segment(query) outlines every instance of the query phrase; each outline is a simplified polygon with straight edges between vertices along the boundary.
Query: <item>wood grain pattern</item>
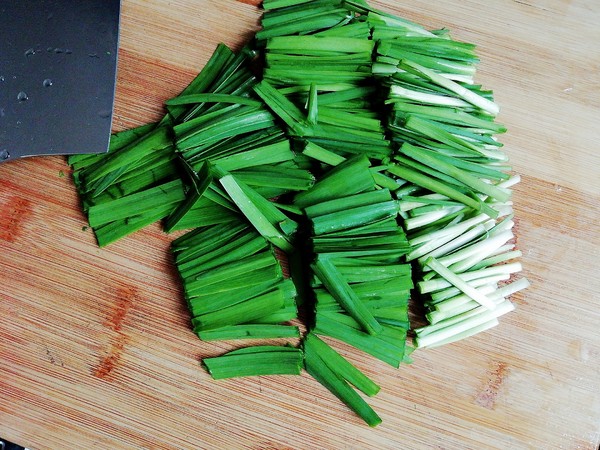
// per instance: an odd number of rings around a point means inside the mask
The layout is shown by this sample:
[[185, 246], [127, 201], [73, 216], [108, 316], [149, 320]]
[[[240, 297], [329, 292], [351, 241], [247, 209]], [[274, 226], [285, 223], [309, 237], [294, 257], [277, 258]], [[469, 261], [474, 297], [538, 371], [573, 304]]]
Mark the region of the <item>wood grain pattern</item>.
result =
[[[167, 250], [171, 239], [155, 225], [105, 249], [98, 249], [81, 213], [64, 159], [55, 157], [16, 161], [0, 166], [0, 436], [35, 449], [129, 448], [326, 449], [597, 449], [600, 442], [600, 340], [598, 336], [600, 283], [597, 273], [600, 254], [600, 154], [597, 150], [600, 118], [600, 11], [595, 0], [496, 1], [456, 0], [398, 2], [383, 0], [371, 3], [433, 28], [449, 27], [456, 38], [478, 44], [481, 58], [478, 80], [493, 90], [502, 110], [498, 119], [510, 128], [502, 138], [515, 170], [524, 177], [513, 198], [519, 222], [518, 239], [526, 274], [534, 286], [514, 299], [518, 308], [489, 332], [447, 347], [416, 352], [414, 364], [395, 370], [337, 342], [336, 347], [382, 386], [381, 393], [370, 401], [385, 422], [371, 430], [310, 377], [265, 377], [214, 382], [199, 365], [200, 358], [220, 354], [236, 344], [200, 342], [193, 334]], [[151, 0], [123, 0], [122, 33], [114, 129], [121, 129], [159, 118], [161, 101], [177, 93], [198, 72], [220, 40], [238, 49], [257, 28], [260, 11], [251, 1]]]

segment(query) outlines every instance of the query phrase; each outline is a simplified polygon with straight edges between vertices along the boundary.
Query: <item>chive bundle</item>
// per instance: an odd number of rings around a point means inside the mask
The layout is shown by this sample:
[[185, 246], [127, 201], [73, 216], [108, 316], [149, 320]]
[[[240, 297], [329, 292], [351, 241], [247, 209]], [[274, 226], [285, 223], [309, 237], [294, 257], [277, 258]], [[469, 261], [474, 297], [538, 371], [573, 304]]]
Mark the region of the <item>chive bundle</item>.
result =
[[[100, 246], [105, 246], [143, 227], [169, 216], [185, 198], [184, 194], [190, 191], [190, 185], [181, 179], [178, 160], [172, 136], [175, 125], [191, 120], [198, 114], [210, 110], [210, 105], [205, 102], [189, 105], [185, 102], [167, 106], [167, 113], [158, 124], [150, 124], [117, 134], [112, 137], [108, 154], [86, 156], [78, 155], [68, 158], [74, 169], [74, 178], [83, 206]], [[193, 95], [202, 93], [243, 95], [254, 80], [250, 71], [243, 66], [249, 54], [242, 52], [237, 55], [221, 43], [205, 67], [183, 92], [180, 97], [189, 99]], [[211, 207], [211, 214], [216, 217], [210, 223], [223, 223], [231, 215], [218, 206], [214, 206], [212, 201], [203, 201]], [[129, 206], [138, 204], [141, 198], [153, 199], [154, 203], [132, 211]], [[179, 183], [175, 194], [171, 181]], [[172, 225], [168, 230], [177, 229]]]
[[[308, 34], [341, 26], [353, 18], [354, 14], [346, 8], [342, 0], [298, 1], [285, 1], [280, 0], [272, 1], [263, 1], [264, 12], [261, 22], [263, 29], [256, 33], [256, 39], [263, 40], [279, 36], [287, 36], [295, 34]], [[370, 32], [367, 27], [366, 33]]]
[[165, 127], [151, 124], [119, 133], [112, 137], [108, 153], [100, 155], [74, 155], [68, 159], [74, 170], [73, 177], [81, 199], [83, 209], [87, 214], [100, 246], [105, 246], [166, 216], [184, 199], [184, 187], [179, 177], [175, 162], [172, 142]]
[[284, 278], [280, 264], [272, 248], [266, 240], [247, 223], [240, 221], [229, 224], [199, 227], [175, 240], [172, 244], [175, 264], [182, 280], [185, 298], [192, 317], [193, 330], [201, 339], [208, 340], [299, 336], [298, 327], [278, 325], [296, 318], [297, 314], [295, 299], [296, 291], [292, 281]]
[[430, 325], [415, 330], [417, 347], [436, 346], [455, 341], [492, 327], [498, 324], [498, 317], [515, 309], [507, 297], [529, 285], [526, 279], [512, 280], [513, 275], [522, 270], [521, 263], [513, 261], [521, 256], [521, 252], [514, 249], [512, 228], [514, 224], [510, 215], [497, 224], [482, 213], [467, 219], [463, 219], [442, 229], [423, 234], [415, 238], [420, 244], [413, 252], [412, 258], [418, 258], [422, 276], [417, 286], [424, 299], [428, 312], [426, 316]]
[[341, 367], [347, 367], [358, 377], [365, 377], [348, 362], [337, 362], [339, 355], [316, 336], [325, 335], [347, 343], [395, 367], [409, 360], [410, 349], [405, 345], [409, 326], [408, 313], [408, 301], [412, 284], [410, 265], [403, 262], [410, 247], [403, 231], [396, 220], [399, 211], [398, 204], [388, 189], [377, 189], [368, 159], [361, 154], [335, 164], [311, 189], [296, 195], [295, 204], [303, 210], [312, 228], [310, 240], [314, 254], [312, 267], [313, 275], [311, 285], [315, 298], [315, 323], [311, 333], [304, 341], [306, 369], [320, 382], [349, 406], [372, 427], [381, 421], [368, 405], [347, 383], [359, 386], [340, 373]]
[[430, 32], [392, 23], [382, 17], [372, 16], [373, 36], [378, 42], [373, 72], [388, 88], [387, 104], [391, 106], [388, 127], [397, 150], [387, 169], [390, 175], [399, 179], [403, 186], [396, 192], [411, 247], [407, 260], [416, 262], [419, 269], [417, 286], [428, 312], [426, 316], [430, 325], [415, 330], [417, 347], [437, 346], [464, 338], [498, 325], [498, 317], [514, 309], [507, 296], [529, 285], [524, 279], [499, 287], [522, 269], [520, 263], [511, 261], [521, 256], [512, 243], [512, 208], [510, 187], [520, 180], [517, 176], [510, 178], [506, 155], [500, 151], [501, 144], [494, 136], [507, 130], [493, 121], [499, 110], [490, 93], [474, 83], [475, 65], [478, 61], [472, 44], [454, 41], [444, 31]]
[[[329, 7], [344, 8], [346, 17], [344, 21], [328, 28], [319, 28], [315, 22], [314, 28], [292, 35], [272, 37], [266, 40], [264, 51], [265, 65], [262, 84], [267, 84], [261, 95], [269, 107], [290, 126], [292, 135], [304, 138], [304, 143], [311, 143], [345, 157], [361, 154], [380, 160], [390, 156], [391, 150], [378, 114], [373, 106], [373, 98], [377, 91], [372, 75], [372, 56], [376, 42], [370, 39], [370, 28], [365, 19], [344, 1], [328, 2], [313, 1], [304, 3], [300, 6], [289, 6], [271, 10], [268, 2], [263, 5], [266, 10], [263, 19], [263, 32], [270, 32], [269, 19], [273, 15], [295, 19], [300, 7], [305, 11], [319, 10], [327, 2]], [[294, 116], [302, 127], [296, 127], [284, 118], [287, 111], [294, 111]], [[284, 113], [273, 105], [286, 104]]]
[[[302, 367], [372, 427], [382, 421], [358, 392], [373, 396], [380, 388], [318, 336], [340, 340], [394, 367], [410, 360], [408, 301], [414, 287], [425, 306], [428, 325], [413, 330], [415, 348], [440, 346], [497, 326], [499, 317], [515, 308], [508, 296], [528, 286], [528, 280], [513, 277], [522, 270], [514, 243], [511, 189], [516, 182], [496, 136], [507, 129], [494, 121], [499, 110], [491, 93], [473, 81], [478, 61], [474, 45], [453, 40], [447, 30], [428, 30], [407, 20], [371, 8], [364, 0], [263, 0], [262, 27], [251, 44], [236, 53], [221, 43], [197, 77], [176, 97], [166, 101], [163, 120], [114, 135], [106, 155], [77, 155], [69, 158], [82, 205], [101, 247], [161, 219], [165, 232], [189, 231], [172, 242], [173, 259], [181, 279], [194, 333], [203, 341], [300, 338], [299, 328], [289, 323], [298, 317], [298, 305], [315, 308], [300, 346], [262, 345], [243, 348], [202, 361], [213, 378], [300, 373]], [[291, 279], [281, 265], [287, 257], [302, 264]], [[262, 62], [262, 77], [254, 69]]]

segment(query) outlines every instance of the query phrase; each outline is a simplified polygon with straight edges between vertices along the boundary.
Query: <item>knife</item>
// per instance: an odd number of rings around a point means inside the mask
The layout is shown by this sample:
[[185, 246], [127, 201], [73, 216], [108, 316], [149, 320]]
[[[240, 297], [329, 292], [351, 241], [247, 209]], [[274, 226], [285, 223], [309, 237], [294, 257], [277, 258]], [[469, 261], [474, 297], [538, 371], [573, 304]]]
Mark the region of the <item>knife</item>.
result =
[[120, 0], [0, 0], [0, 162], [27, 156], [106, 152], [109, 144], [115, 92], [119, 34]]
[[0, 450], [28, 450], [28, 449], [13, 443], [7, 441], [0, 437]]

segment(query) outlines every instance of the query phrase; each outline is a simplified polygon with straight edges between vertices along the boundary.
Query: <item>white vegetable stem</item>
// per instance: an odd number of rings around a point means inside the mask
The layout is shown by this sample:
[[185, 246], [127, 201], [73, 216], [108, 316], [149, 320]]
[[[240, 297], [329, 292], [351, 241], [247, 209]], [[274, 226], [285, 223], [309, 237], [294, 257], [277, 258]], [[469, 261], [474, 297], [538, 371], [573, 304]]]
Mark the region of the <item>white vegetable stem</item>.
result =
[[408, 60], [401, 60], [400, 64], [400, 68], [423, 77], [453, 92], [467, 102], [494, 116], [498, 115], [499, 109], [497, 104], [485, 98], [457, 83], [443, 77], [434, 71]]
[[410, 230], [422, 227], [427, 225], [449, 215], [464, 209], [463, 204], [458, 206], [448, 206], [436, 211], [432, 211], [425, 214], [418, 215], [414, 217], [405, 220], [404, 224], [406, 230]]
[[499, 324], [497, 318], [493, 317], [487, 321], [488, 316], [483, 316], [481, 317], [476, 317], [467, 322], [455, 330], [451, 329], [425, 336], [423, 338], [417, 337], [416, 340], [416, 346], [419, 348], [427, 347], [431, 348], [457, 341], [489, 329]]
[[[431, 281], [442, 283], [446, 286], [451, 286], [441, 290], [440, 290], [431, 294], [432, 303], [437, 304], [440, 302], [445, 301], [461, 294], [461, 291], [451, 285], [445, 280], [439, 278]], [[477, 288], [488, 285], [493, 285], [497, 287], [497, 283], [511, 279], [510, 278], [510, 274], [498, 274], [468, 281], [471, 286]]]
[[[477, 303], [471, 300], [468, 296], [462, 294], [437, 303], [434, 306], [435, 309], [426, 315], [431, 324], [446, 320], [456, 315], [473, 309], [479, 307]], [[523, 289], [526, 289], [530, 284], [526, 278], [522, 278], [516, 281], [499, 288], [494, 285], [488, 285], [478, 288], [479, 291], [487, 295], [493, 301], [497, 303], [501, 302], [507, 297]]]
[[[489, 267], [484, 269], [466, 272], [456, 275], [457, 277], [466, 282], [478, 279], [484, 280], [489, 278], [493, 278], [497, 276], [504, 277], [509, 277], [513, 273], [519, 272], [522, 270], [522, 266], [520, 262], [516, 262]], [[418, 283], [419, 289], [421, 293], [427, 293], [443, 289], [452, 285], [454, 285], [442, 276], [443, 279], [435, 279], [424, 281]], [[441, 266], [447, 270], [443, 265]]]
[[440, 95], [425, 93], [408, 89], [397, 85], [392, 85], [390, 89], [390, 97], [394, 98], [395, 97], [412, 100], [417, 102], [442, 106], [459, 107], [463, 108], [466, 107], [470, 107], [469, 103], [461, 99], [444, 95]]
[[481, 305], [491, 310], [496, 309], [496, 304], [483, 294], [478, 291], [467, 283], [457, 275], [446, 267], [433, 257], [431, 257], [426, 260], [425, 264], [457, 288]]
[[411, 247], [414, 247], [431, 240], [443, 238], [444, 236], [453, 235], [457, 236], [478, 224], [489, 220], [489, 216], [485, 214], [479, 214], [479, 215], [452, 226], [441, 229], [440, 230], [422, 235], [410, 240]]
[[[482, 224], [479, 224], [456, 238], [451, 240], [443, 245], [436, 248], [425, 256], [439, 257], [447, 254], [455, 250], [481, 236], [493, 226], [493, 219]], [[425, 258], [423, 258], [423, 263]]]
[[515, 309], [514, 305], [508, 300], [502, 300], [493, 311], [488, 310], [480, 306], [472, 310], [463, 313], [433, 325], [430, 325], [415, 331], [420, 341], [421, 345], [445, 339], [451, 335], [458, 334], [468, 329], [495, 318], [497, 318]]
[[438, 259], [441, 263], [456, 273], [460, 273], [465, 271], [491, 254], [498, 248], [513, 238], [513, 233], [509, 230], [470, 245], [445, 257]]

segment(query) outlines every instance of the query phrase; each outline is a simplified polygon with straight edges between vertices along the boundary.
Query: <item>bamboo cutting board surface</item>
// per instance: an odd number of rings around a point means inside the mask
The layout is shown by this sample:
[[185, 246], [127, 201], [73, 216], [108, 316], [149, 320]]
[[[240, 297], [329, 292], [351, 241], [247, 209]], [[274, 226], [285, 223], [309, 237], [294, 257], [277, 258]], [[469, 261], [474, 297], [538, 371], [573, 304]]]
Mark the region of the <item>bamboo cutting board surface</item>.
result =
[[[224, 353], [236, 344], [200, 342], [193, 333], [167, 249], [172, 238], [154, 225], [105, 249], [98, 249], [81, 213], [67, 164], [59, 157], [15, 161], [0, 166], [0, 436], [33, 449], [144, 448], [223, 449], [597, 449], [600, 442], [600, 323], [598, 261], [600, 254], [600, 157], [598, 152], [600, 112], [600, 8], [595, 0], [495, 1], [471, 0], [398, 2], [388, 0], [371, 3], [432, 28], [449, 27], [455, 38], [478, 44], [481, 60], [477, 80], [494, 91], [509, 133], [500, 137], [516, 171], [524, 177], [514, 196], [522, 261], [533, 287], [513, 297], [518, 309], [501, 320], [499, 327], [465, 341], [438, 349], [416, 351], [414, 364], [395, 369], [336, 342], [337, 348], [383, 387], [379, 395], [369, 401], [383, 419], [383, 425], [371, 430], [310, 376], [249, 378], [214, 382], [199, 365], [200, 358]], [[115, 131], [158, 119], [163, 101], [179, 92], [205, 63], [219, 41], [238, 49], [257, 28], [260, 14], [255, 1], [123, 0], [121, 45], [114, 126]]]

